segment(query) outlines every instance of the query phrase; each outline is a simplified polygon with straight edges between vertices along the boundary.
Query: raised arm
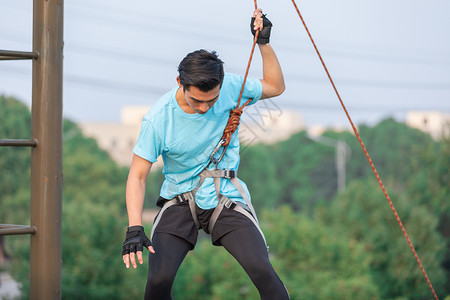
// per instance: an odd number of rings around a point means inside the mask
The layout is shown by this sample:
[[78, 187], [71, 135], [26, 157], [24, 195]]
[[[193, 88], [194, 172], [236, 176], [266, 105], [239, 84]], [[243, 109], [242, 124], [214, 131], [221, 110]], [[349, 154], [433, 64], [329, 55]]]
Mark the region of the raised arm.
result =
[[285, 84], [283, 74], [279, 63], [276, 55], [273, 49], [269, 43], [263, 45], [258, 45], [261, 53], [263, 64], [263, 77], [261, 81], [263, 88], [261, 100], [262, 99], [273, 97], [281, 95], [285, 89]]
[[254, 11], [253, 32], [259, 29], [260, 30], [259, 37], [257, 41], [261, 54], [263, 65], [263, 77], [261, 81], [263, 88], [261, 100], [262, 99], [278, 96], [283, 93], [285, 89], [285, 84], [282, 70], [275, 52], [269, 42], [270, 34], [272, 23], [266, 18], [262, 16], [261, 8]]

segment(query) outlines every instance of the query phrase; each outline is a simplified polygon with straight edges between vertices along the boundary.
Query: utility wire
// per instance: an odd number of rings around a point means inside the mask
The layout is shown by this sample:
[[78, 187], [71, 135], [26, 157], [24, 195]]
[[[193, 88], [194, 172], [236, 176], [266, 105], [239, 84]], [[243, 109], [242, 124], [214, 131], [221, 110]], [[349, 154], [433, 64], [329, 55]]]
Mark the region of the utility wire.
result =
[[[113, 93], [133, 94], [135, 95], [146, 96], [150, 94], [154, 94], [161, 95], [169, 91], [171, 87], [169, 88], [165, 88], [158, 86], [145, 85], [119, 81], [107, 80], [102, 79], [94, 77], [80, 76], [72, 74], [65, 73], [63, 77], [64, 84], [70, 84], [81, 85], [85, 87], [104, 90]], [[31, 82], [31, 69], [23, 68], [13, 66], [9, 66], [3, 67], [0, 70], [0, 74], [5, 73], [9, 75], [12, 73], [29, 76]]]
[[[130, 95], [147, 98], [150, 95], [160, 96], [168, 91], [173, 87], [160, 87], [145, 85], [125, 83], [116, 81], [98, 79], [98, 78], [64, 74], [64, 83], [67, 88], [73, 85], [81, 86], [89, 90], [102, 90], [112, 94]], [[316, 101], [318, 99], [294, 99], [281, 96], [280, 99], [274, 100], [280, 107], [310, 111], [319, 111], [336, 112], [341, 110], [338, 106]], [[421, 107], [413, 108], [409, 105], [404, 107], [400, 106], [393, 107], [389, 106], [357, 105], [349, 105], [352, 111], [363, 112], [394, 113], [399, 112], [403, 112], [407, 110], [424, 110]], [[0, 74], [8, 74], [8, 78], [11, 78], [11, 74], [22, 75], [21, 78], [31, 77], [31, 69], [8, 66], [5, 68], [0, 69]], [[433, 108], [427, 107], [427, 110], [433, 110]], [[434, 109], [437, 110], [442, 110], [442, 107]], [[446, 110], [450, 111], [449, 106]]]
[[[127, 54], [126, 50], [116, 50], [106, 49], [95, 46], [80, 45], [79, 43], [72, 44], [68, 43], [65, 48], [72, 52], [89, 55], [97, 57], [105, 57], [142, 64], [157, 65], [170, 68], [175, 69], [178, 62], [172, 59], [168, 59], [159, 57], [154, 57], [137, 53], [129, 52]], [[337, 78], [337, 82], [341, 85], [349, 86], [368, 87], [382, 89], [424, 90], [450, 90], [450, 82], [424, 82], [400, 81], [369, 79], [341, 78]], [[285, 76], [288, 80], [298, 82], [306, 82], [320, 84], [328, 84], [325, 77], [288, 73], [285, 72]], [[236, 73], [238, 70], [234, 68], [231, 70]]]
[[[183, 19], [183, 26], [179, 26], [180, 21], [170, 16], [159, 17], [164, 21], [158, 21], [158, 17], [151, 16], [152, 22], [149, 22], [148, 14], [144, 14], [140, 12], [127, 10], [129, 12], [118, 11], [112, 10], [108, 7], [103, 7], [96, 9], [90, 4], [87, 11], [85, 6], [81, 8], [72, 6], [72, 8], [66, 16], [66, 22], [72, 20], [80, 23], [80, 19], [71, 19], [72, 15], [80, 17], [83, 23], [87, 21], [92, 24], [103, 26], [107, 23], [109, 28], [114, 27], [111, 32], [121, 29], [128, 29], [134, 32], [141, 32], [145, 34], [152, 32], [163, 33], [173, 35], [177, 38], [185, 36], [200, 38], [209, 42], [211, 41], [233, 43], [243, 43], [249, 40], [244, 38], [240, 38], [233, 35], [222, 36], [218, 38], [216, 32], [225, 32], [228, 28], [215, 26], [213, 30], [209, 33], [205, 33], [205, 27], [189, 21], [188, 19]], [[378, 53], [369, 53], [357, 52], [352, 45], [353, 50], [337, 50], [329, 49], [324, 51], [328, 57], [333, 57], [341, 59], [357, 60], [362, 61], [397, 63], [415, 65], [450, 65], [450, 57], [427, 57], [414, 55], [414, 56], [397, 55]], [[283, 42], [285, 40], [290, 40], [288, 36], [282, 36], [282, 34], [278, 34], [279, 37], [277, 46], [280, 52], [295, 52], [297, 56], [300, 53], [302, 54], [313, 55], [306, 46], [298, 47], [291, 42], [287, 43]], [[19, 9], [19, 7], [9, 4], [9, 8]], [[133, 16], [133, 18], [127, 18], [122, 16]], [[190, 25], [188, 26], [184, 25], [187, 21]], [[136, 19], [136, 15], [141, 16]], [[211, 27], [210, 23], [207, 27]]]
[[[434, 57], [420, 57], [422, 56], [405, 57], [405, 53], [397, 56], [392, 56], [392, 54], [370, 53], [372, 54], [358, 53], [353, 49], [349, 51], [335, 50], [328, 49], [327, 55], [332, 54], [333, 56], [351, 59], [364, 60], [373, 60], [373, 57], [378, 57], [377, 59], [390, 62], [414, 64], [437, 64], [442, 65], [443, 60], [445, 64], [450, 64], [450, 57], [447, 56], [438, 58]], [[83, 10], [87, 8], [97, 15], [106, 11], [108, 11], [116, 15], [107, 14], [106, 16], [113, 18], [122, 17], [124, 14], [123, 10], [112, 10], [111, 7], [100, 7], [96, 8], [91, 4], [87, 6], [83, 6]], [[168, 26], [166, 25], [172, 26], [180, 23], [180, 15], [176, 18], [166, 15], [162, 17], [160, 13], [156, 15], [151, 15], [151, 19], [154, 20], [159, 18], [163, 20], [161, 25]], [[136, 22], [140, 19], [146, 22], [149, 20], [149, 14], [129, 9], [127, 15], [133, 16], [133, 20], [139, 26], [143, 22]], [[193, 22], [189, 19], [185, 18], [182, 19], [183, 27], [189, 28], [197, 26], [199, 30], [204, 31], [205, 27], [198, 27], [198, 23]], [[220, 27], [216, 26], [217, 24], [209, 24], [208, 28], [213, 26], [210, 25], [215, 25], [215, 28], [211, 32], [210, 36], [217, 37], [216, 32], [222, 32], [228, 28]], [[276, 35], [284, 38], [280, 40], [290, 40], [290, 45], [292, 49], [291, 36], [283, 35], [283, 33], [279, 33]], [[305, 46], [301, 48], [306, 53], [308, 48]], [[178, 24], [175, 28], [179, 30]], [[189, 26], [185, 24], [190, 24]]]

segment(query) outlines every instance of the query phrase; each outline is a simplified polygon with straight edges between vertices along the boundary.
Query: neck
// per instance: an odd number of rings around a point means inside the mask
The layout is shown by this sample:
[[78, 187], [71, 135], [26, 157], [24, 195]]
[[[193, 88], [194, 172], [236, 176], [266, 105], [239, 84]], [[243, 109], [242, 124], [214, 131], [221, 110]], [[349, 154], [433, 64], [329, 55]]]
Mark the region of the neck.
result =
[[193, 114], [196, 113], [189, 105], [186, 101], [185, 98], [184, 93], [182, 88], [181, 87], [177, 89], [176, 96], [176, 100], [181, 109], [185, 112], [189, 114]]

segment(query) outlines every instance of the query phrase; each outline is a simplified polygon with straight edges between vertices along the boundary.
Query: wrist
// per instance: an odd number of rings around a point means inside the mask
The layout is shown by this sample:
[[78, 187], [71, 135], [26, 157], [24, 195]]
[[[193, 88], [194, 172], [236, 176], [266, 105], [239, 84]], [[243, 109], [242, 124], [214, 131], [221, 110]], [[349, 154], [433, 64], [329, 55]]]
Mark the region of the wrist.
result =
[[142, 222], [129, 222], [128, 227], [139, 226], [143, 226]]
[[263, 44], [258, 44], [259, 48], [262, 49], [266, 49], [270, 47], [270, 42]]
[[133, 225], [135, 226], [131, 226], [127, 228], [127, 233], [136, 232], [144, 232], [145, 230], [143, 226], [139, 225]]

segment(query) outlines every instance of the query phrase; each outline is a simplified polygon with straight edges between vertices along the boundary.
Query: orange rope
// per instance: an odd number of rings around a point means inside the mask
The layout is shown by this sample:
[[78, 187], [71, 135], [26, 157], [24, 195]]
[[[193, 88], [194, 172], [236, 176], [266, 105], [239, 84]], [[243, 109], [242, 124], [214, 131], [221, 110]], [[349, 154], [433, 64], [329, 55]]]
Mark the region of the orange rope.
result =
[[348, 119], [359, 142], [369, 163], [384, 194], [389, 203], [390, 206], [406, 240], [418, 264], [435, 299], [438, 300], [438, 297], [424, 268], [410, 239], [400, 218], [384, 186], [363, 142], [339, 94], [335, 85], [314, 41], [299, 10], [294, 0], [291, 0], [304, 26], [315, 49], [323, 66], [328, 77], [339, 100], [346, 114]]
[[[248, 75], [252, 60], [256, 44], [257, 39], [259, 34], [259, 30], [257, 30], [255, 34], [251, 51], [243, 82], [240, 92], [236, 108], [230, 111], [230, 115], [221, 140], [225, 140], [223, 146], [226, 147], [230, 144], [232, 134], [235, 132], [240, 123], [240, 117], [242, 114], [244, 106], [245, 107], [253, 100], [252, 98], [248, 99], [240, 108], [240, 104]], [[254, 0], [255, 10], [257, 9], [257, 2], [258, 1]]]

